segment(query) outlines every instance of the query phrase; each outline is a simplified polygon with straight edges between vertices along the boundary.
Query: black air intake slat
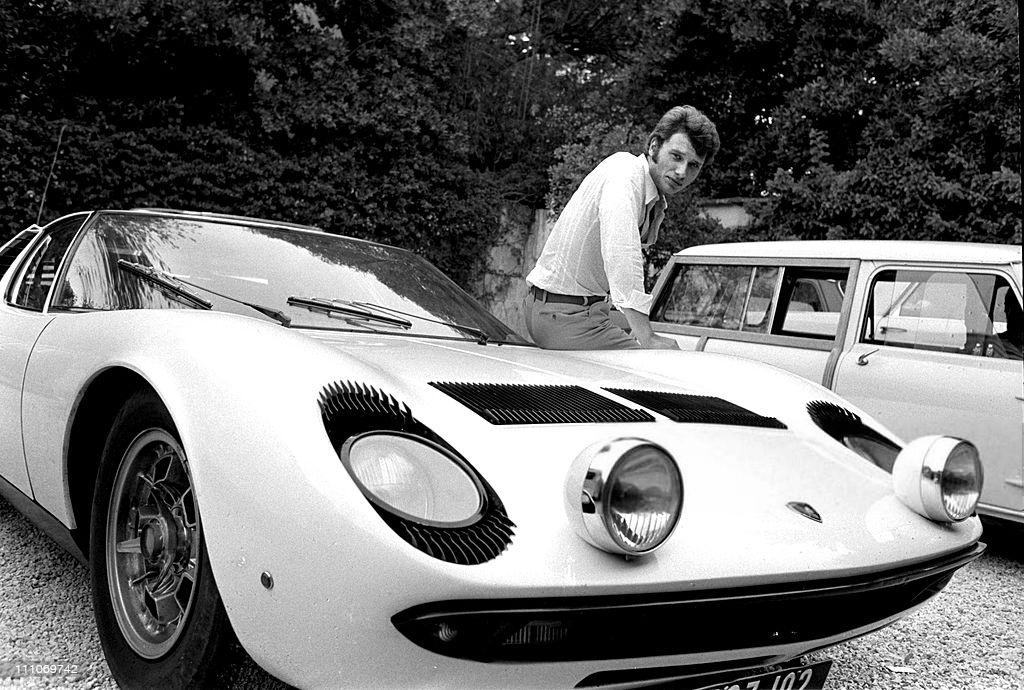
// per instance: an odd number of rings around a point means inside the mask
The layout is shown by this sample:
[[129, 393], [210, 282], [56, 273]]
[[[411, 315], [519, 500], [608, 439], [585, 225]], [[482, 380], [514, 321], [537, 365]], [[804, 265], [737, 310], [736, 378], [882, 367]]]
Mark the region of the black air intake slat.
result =
[[901, 449], [897, 444], [863, 422], [859, 416], [853, 412], [833, 403], [818, 400], [807, 403], [807, 412], [816, 425], [834, 439], [884, 470], [891, 473], [897, 457]]
[[883, 436], [878, 432], [864, 424], [860, 417], [853, 412], [833, 403], [822, 401], [813, 401], [807, 404], [807, 412], [816, 425], [835, 439], [841, 442], [847, 437], [852, 435], [866, 437], [891, 447], [898, 452], [900, 448], [889, 439]]
[[568, 385], [537, 385], [431, 382], [430, 385], [445, 393], [478, 414], [492, 424], [498, 425], [513, 424], [558, 424], [644, 422], [654, 421], [653, 417], [645, 411], [627, 407], [601, 395], [578, 386]]
[[607, 391], [642, 406], [655, 411], [677, 422], [684, 423], [696, 423], [786, 429], [787, 427], [776, 418], [762, 416], [725, 400], [716, 397], [679, 393], [606, 388]]

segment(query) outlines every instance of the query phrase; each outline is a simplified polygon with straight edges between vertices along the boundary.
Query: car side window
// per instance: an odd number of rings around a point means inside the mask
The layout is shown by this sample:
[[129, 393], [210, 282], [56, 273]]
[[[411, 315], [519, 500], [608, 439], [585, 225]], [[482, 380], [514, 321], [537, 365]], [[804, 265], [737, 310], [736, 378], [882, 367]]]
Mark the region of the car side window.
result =
[[692, 264], [677, 264], [668, 286], [651, 314], [654, 321], [746, 332], [766, 332], [778, 270], [774, 267]]
[[0, 247], [0, 276], [3, 276], [10, 268], [16, 258], [32, 239], [35, 235], [35, 231], [23, 231]]
[[1001, 358], [1020, 359], [1020, 303], [1005, 277], [994, 274], [956, 271], [904, 270], [897, 269], [880, 272], [872, 282], [867, 313], [861, 339], [864, 343]]
[[9, 295], [11, 304], [38, 311], [42, 310], [60, 264], [85, 218], [84, 214], [69, 217], [46, 230], [46, 235], [34, 250], [19, 280], [13, 283]]
[[845, 287], [849, 271], [844, 268], [811, 268], [791, 267], [785, 269], [780, 292], [778, 312], [772, 333], [832, 340], [836, 337], [843, 304]]

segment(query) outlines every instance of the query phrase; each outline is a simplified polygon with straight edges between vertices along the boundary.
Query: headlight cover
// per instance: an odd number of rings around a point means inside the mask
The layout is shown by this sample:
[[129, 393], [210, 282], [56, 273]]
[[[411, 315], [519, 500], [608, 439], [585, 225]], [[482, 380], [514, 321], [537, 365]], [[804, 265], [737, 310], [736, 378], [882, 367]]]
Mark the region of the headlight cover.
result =
[[833, 403], [818, 400], [809, 402], [806, 409], [813, 422], [827, 434], [864, 458], [887, 472], [891, 473], [896, 459], [901, 449], [895, 443], [864, 423], [858, 415], [847, 409]]
[[477, 521], [486, 508], [486, 493], [478, 477], [461, 459], [441, 446], [426, 439], [402, 432], [378, 431], [356, 435], [346, 441], [340, 452], [341, 460], [366, 497], [379, 508], [422, 525], [442, 527], [456, 527], [470, 525]]
[[[327, 437], [346, 470], [376, 513], [393, 532], [414, 548], [438, 560], [457, 565], [474, 565], [488, 562], [500, 556], [512, 543], [515, 524], [509, 517], [499, 496], [468, 460], [414, 416], [409, 406], [376, 387], [361, 382], [344, 380], [325, 385], [318, 401]], [[445, 484], [449, 479], [457, 486], [453, 491]], [[456, 496], [447, 505], [450, 493]], [[354, 472], [351, 459], [356, 459]]]
[[960, 522], [974, 513], [983, 485], [983, 470], [977, 448], [968, 441], [946, 436], [925, 436], [912, 441], [901, 451], [894, 464], [892, 478], [895, 493], [902, 502], [916, 512], [937, 522]]
[[584, 450], [574, 461], [566, 478], [564, 497], [567, 517], [579, 536], [592, 545], [608, 552], [634, 557], [651, 553], [667, 540], [678, 524], [683, 502], [683, 484], [678, 465], [665, 449], [651, 442], [636, 438], [625, 438], [595, 444]]

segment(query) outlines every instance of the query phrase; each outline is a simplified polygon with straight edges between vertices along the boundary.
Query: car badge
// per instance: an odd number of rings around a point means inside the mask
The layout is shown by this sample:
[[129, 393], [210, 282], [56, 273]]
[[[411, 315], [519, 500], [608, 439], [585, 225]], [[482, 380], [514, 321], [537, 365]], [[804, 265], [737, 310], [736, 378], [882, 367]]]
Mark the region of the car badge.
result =
[[786, 504], [788, 508], [811, 520], [821, 523], [822, 519], [821, 515], [810, 505], [807, 503], [794, 501]]

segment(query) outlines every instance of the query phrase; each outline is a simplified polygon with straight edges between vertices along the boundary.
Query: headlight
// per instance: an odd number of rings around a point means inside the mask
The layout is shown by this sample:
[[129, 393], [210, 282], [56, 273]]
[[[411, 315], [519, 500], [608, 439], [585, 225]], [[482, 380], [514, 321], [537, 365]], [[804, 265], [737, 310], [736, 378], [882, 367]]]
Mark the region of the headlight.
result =
[[595, 444], [583, 451], [574, 461], [567, 476], [564, 495], [566, 512], [570, 522], [585, 541], [605, 551], [631, 556], [650, 553], [666, 541], [677, 525], [683, 503], [683, 483], [677, 464], [662, 447], [634, 437]]
[[481, 515], [485, 506], [485, 492], [475, 474], [468, 469], [462, 460], [442, 447], [423, 438], [399, 432], [368, 432], [346, 440], [340, 453], [342, 461], [367, 498], [379, 508], [420, 524], [449, 527], [471, 524]]
[[983, 472], [977, 448], [968, 441], [944, 436], [927, 436], [912, 441], [899, 454], [894, 465], [892, 477], [895, 493], [902, 502], [916, 512], [933, 520], [944, 522], [962, 521], [974, 513], [983, 485]]

